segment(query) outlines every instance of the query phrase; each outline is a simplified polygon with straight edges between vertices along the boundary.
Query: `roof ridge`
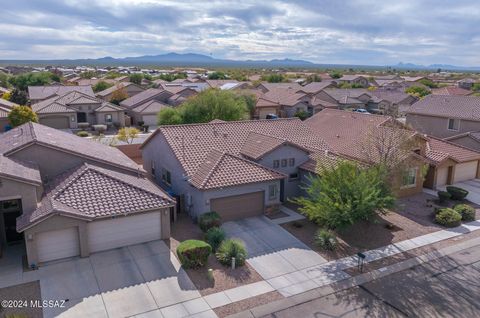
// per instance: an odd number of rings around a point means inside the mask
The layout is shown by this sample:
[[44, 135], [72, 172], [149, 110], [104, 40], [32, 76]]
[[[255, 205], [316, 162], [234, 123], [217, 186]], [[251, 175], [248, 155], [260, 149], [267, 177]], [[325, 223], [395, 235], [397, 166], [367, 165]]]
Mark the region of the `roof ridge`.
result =
[[225, 152], [223, 157], [225, 156], [229, 156], [235, 159], [237, 159], [249, 164], [251, 164], [255, 166], [274, 173], [285, 176], [287, 175], [278, 171], [273, 169], [266, 166], [264, 166], [255, 162], [239, 156]]
[[[200, 185], [202, 188], [206, 184], [209, 179], [210, 181], [210, 179], [213, 174], [213, 173], [223, 159], [225, 157], [226, 153], [215, 148], [212, 148], [208, 154], [207, 153], [207, 157], [213, 152], [218, 152], [220, 153], [220, 157], [217, 159], [215, 163], [209, 171], [205, 177]], [[205, 162], [206, 161], [202, 162], [205, 163]], [[201, 166], [200, 164], [199, 167]], [[198, 172], [198, 167], [197, 170]]]
[[480, 154], [480, 151], [475, 150], [471, 148], [458, 144], [451, 142], [452, 141], [442, 139], [428, 135], [427, 134], [427, 138], [431, 138], [439, 141], [444, 142], [450, 145], [465, 149], [473, 152], [478, 153]]

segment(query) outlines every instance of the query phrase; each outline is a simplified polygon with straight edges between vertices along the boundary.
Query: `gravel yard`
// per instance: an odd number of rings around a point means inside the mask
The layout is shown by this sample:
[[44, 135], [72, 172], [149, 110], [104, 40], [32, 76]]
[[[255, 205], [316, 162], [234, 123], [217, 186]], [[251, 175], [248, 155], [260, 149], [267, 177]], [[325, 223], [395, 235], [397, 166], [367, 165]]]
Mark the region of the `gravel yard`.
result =
[[2, 288], [0, 290], [0, 300], [4, 301], [6, 300], [17, 301], [19, 300], [28, 302], [26, 308], [0, 308], [0, 317], [37, 318], [43, 317], [42, 308], [33, 308], [29, 305], [31, 301], [40, 301], [41, 297], [40, 286], [38, 281], [28, 283]]

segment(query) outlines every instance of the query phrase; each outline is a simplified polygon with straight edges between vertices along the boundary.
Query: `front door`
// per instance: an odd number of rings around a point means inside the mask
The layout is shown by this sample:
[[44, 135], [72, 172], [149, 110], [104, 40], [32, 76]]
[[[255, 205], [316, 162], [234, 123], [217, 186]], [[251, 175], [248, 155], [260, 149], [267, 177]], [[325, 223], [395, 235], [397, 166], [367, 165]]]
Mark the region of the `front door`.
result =
[[451, 185], [453, 182], [453, 166], [449, 166], [448, 169], [447, 181], [447, 185]]
[[78, 123], [82, 123], [87, 122], [87, 116], [85, 112], [78, 112], [77, 115], [77, 121]]
[[0, 211], [3, 216], [5, 236], [6, 242], [9, 243], [20, 241], [23, 239], [23, 233], [18, 233], [16, 229], [16, 220], [21, 214], [21, 200], [9, 200], [0, 202]]

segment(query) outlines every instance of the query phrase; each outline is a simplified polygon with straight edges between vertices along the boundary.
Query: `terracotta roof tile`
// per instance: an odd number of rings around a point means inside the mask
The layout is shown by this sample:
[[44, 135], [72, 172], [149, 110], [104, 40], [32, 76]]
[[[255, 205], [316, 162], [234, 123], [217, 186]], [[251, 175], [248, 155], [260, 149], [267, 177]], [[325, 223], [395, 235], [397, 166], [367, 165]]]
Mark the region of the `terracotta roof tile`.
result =
[[448, 158], [450, 158], [457, 162], [466, 162], [480, 159], [480, 152], [475, 151], [471, 149], [453, 143], [448, 141], [429, 136], [427, 136], [427, 151], [426, 155], [428, 159], [429, 159], [435, 163], [439, 163]]
[[480, 97], [473, 96], [439, 95], [429, 95], [414, 104], [408, 109], [407, 114], [415, 114], [464, 119], [469, 120], [480, 121]]

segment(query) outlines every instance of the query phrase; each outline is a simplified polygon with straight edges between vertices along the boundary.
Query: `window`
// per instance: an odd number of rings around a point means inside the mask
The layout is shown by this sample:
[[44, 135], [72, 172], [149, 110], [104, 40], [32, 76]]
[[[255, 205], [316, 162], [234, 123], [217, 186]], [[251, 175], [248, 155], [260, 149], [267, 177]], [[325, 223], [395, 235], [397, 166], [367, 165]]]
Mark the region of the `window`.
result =
[[402, 182], [402, 188], [416, 187], [416, 180], [417, 168], [411, 168], [404, 172]]
[[169, 171], [163, 168], [162, 169], [162, 180], [165, 184], [170, 185], [171, 185], [171, 175]]
[[151, 174], [154, 179], [156, 177], [155, 170], [155, 163], [153, 160], [151, 163]]
[[280, 165], [279, 160], [274, 160], [273, 163], [273, 167], [275, 168], [279, 168]]
[[271, 184], [273, 185], [269, 185], [269, 200], [275, 200], [277, 197], [277, 185], [275, 184]]
[[291, 166], [291, 167], [295, 165], [295, 158], [290, 158], [289, 161], [289, 166]]
[[108, 123], [112, 123], [113, 119], [111, 114], [105, 114], [105, 122]]
[[298, 179], [298, 173], [293, 173], [289, 175], [289, 181], [293, 181]]
[[287, 159], [282, 159], [281, 161], [281, 165], [282, 167], [286, 167], [287, 165]]
[[458, 119], [449, 119], [448, 122], [448, 129], [451, 130], [457, 131], [459, 130], [460, 120]]

